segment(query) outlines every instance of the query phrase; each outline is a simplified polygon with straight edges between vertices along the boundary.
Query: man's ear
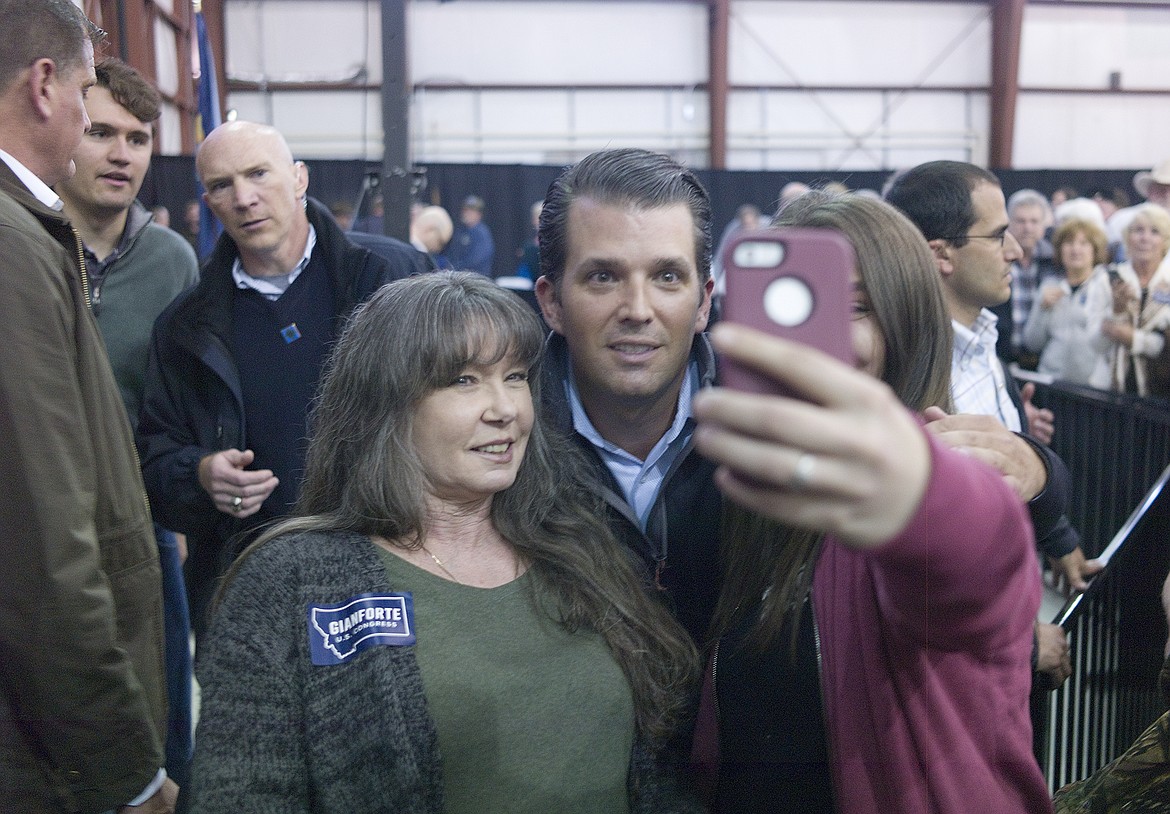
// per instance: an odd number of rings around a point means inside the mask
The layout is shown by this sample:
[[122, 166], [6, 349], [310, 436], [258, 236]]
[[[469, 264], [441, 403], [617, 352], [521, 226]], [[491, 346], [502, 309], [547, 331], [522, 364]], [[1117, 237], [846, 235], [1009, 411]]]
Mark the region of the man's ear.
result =
[[46, 119], [50, 118], [52, 114], [56, 95], [55, 80], [58, 73], [57, 67], [54, 61], [48, 58], [37, 59], [29, 68], [28, 73], [26, 87], [30, 105], [41, 118]]
[[298, 200], [306, 195], [309, 178], [309, 170], [303, 161], [297, 161], [293, 163], [296, 176], [296, 191]]
[[563, 336], [561, 307], [555, 285], [548, 277], [541, 275], [535, 283], [535, 293], [543, 315], [546, 322], [552, 330]]
[[953, 274], [955, 269], [952, 256], [954, 249], [950, 242], [944, 239], [936, 239], [927, 241], [935, 261], [936, 267], [942, 277], [946, 278]]
[[708, 276], [703, 288], [702, 298], [697, 315], [695, 326], [694, 333], [698, 334], [703, 332], [709, 323], [713, 291], [715, 283], [712, 277]]

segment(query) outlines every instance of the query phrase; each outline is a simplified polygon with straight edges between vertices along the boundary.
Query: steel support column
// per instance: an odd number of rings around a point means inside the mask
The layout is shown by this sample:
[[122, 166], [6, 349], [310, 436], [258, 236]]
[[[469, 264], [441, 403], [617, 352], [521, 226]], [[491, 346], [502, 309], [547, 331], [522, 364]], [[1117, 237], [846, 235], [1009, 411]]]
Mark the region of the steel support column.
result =
[[729, 82], [728, 77], [728, 49], [730, 0], [710, 0], [709, 9], [709, 75], [707, 84], [709, 116], [709, 167], [713, 169], [725, 169], [727, 150], [727, 102]]
[[993, 0], [992, 15], [992, 32], [989, 162], [989, 166], [994, 169], [1011, 169], [1012, 163], [1015, 116], [1018, 97], [1020, 48], [1023, 17], [1026, 0]]
[[381, 185], [384, 210], [384, 234], [405, 241], [409, 241], [409, 224], [411, 189], [409, 150], [409, 114], [410, 88], [407, 59], [405, 0], [382, 0], [382, 113], [384, 150]]

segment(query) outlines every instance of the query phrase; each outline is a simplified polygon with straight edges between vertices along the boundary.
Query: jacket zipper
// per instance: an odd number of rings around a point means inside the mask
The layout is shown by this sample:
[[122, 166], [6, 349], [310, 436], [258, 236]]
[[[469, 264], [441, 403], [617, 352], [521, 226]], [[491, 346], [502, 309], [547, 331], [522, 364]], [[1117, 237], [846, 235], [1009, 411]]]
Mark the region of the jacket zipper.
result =
[[717, 676], [719, 655], [722, 638], [716, 640], [712, 656], [712, 699], [717, 725], [721, 723], [721, 710], [718, 695]]
[[[109, 268], [107, 268], [107, 273], [112, 272], [118, 260], [128, 255], [145, 229], [153, 222], [153, 215], [150, 215], [145, 223], [140, 225], [130, 237], [124, 251], [119, 252], [120, 245], [114, 248], [112, 255], [116, 254], [112, 260], [108, 257]], [[105, 275], [92, 286], [92, 299], [91, 308], [96, 315], [101, 305], [101, 292]]]
[[87, 269], [84, 256], [84, 251], [82, 242], [76, 230], [70, 225], [70, 229], [74, 239], [78, 262], [81, 282], [83, 293], [87, 308], [92, 309], [92, 304]]
[[837, 796], [835, 785], [836, 780], [833, 768], [836, 764], [834, 753], [834, 746], [832, 736], [828, 726], [825, 703], [824, 676], [821, 639], [813, 599], [813, 592], [810, 586], [808, 599], [812, 624], [818, 676], [818, 684], [822, 701], [821, 708], [822, 728], [825, 734], [825, 740], [829, 763], [830, 779], [833, 786], [835, 800]]
[[[84, 299], [88, 308], [92, 311], [93, 305], [91, 296], [83, 245], [79, 235], [74, 227], [69, 226], [74, 238]], [[132, 438], [130, 446], [137, 471], [142, 474], [142, 467], [135, 443]], [[142, 497], [148, 518], [152, 517], [148, 494], [143, 487]]]

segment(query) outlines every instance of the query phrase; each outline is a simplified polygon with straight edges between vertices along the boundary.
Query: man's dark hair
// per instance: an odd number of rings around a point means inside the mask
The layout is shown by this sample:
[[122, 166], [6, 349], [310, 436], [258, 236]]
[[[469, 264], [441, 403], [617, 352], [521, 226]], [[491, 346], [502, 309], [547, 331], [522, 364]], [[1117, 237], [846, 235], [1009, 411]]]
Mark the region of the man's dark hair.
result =
[[161, 113], [161, 97], [157, 90], [136, 70], [118, 59], [112, 57], [101, 60], [95, 67], [97, 86], [106, 88], [115, 101], [142, 122], [150, 123], [156, 121]]
[[540, 272], [558, 286], [566, 263], [568, 218], [572, 202], [579, 197], [587, 197], [600, 204], [647, 209], [684, 204], [690, 209], [695, 233], [695, 259], [701, 283], [710, 276], [711, 234], [711, 207], [707, 192], [693, 172], [666, 155], [639, 149], [612, 149], [593, 153], [567, 169], [551, 185], [545, 199], [539, 222]]
[[919, 229], [927, 240], [944, 239], [959, 249], [968, 242], [965, 236], [977, 219], [971, 195], [976, 186], [982, 183], [990, 183], [998, 187], [1001, 183], [992, 173], [972, 164], [954, 161], [940, 160], [918, 165], [898, 177], [886, 193], [886, 200], [905, 214]]
[[96, 26], [69, 0], [0, 0], [0, 18], [3, 22], [0, 32], [0, 92], [4, 92], [21, 73], [39, 59], [50, 58], [61, 72], [71, 72], [84, 57], [83, 44], [87, 39], [96, 44], [106, 35]]

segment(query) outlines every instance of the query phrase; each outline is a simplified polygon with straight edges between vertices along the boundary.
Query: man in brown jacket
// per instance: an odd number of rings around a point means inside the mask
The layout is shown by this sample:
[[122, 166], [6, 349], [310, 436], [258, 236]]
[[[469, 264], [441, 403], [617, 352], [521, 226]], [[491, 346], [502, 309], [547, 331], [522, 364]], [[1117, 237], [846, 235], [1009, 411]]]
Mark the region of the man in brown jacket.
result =
[[89, 125], [83, 98], [94, 81], [93, 44], [100, 34], [69, 0], [0, 0], [0, 219], [0, 808], [23, 812], [103, 812], [133, 804], [146, 813], [172, 809], [176, 788], [164, 775], [161, 738], [167, 704], [163, 687], [161, 589], [157, 552], [128, 422], [92, 315], [80, 242], [50, 187], [73, 172], [71, 156]]

